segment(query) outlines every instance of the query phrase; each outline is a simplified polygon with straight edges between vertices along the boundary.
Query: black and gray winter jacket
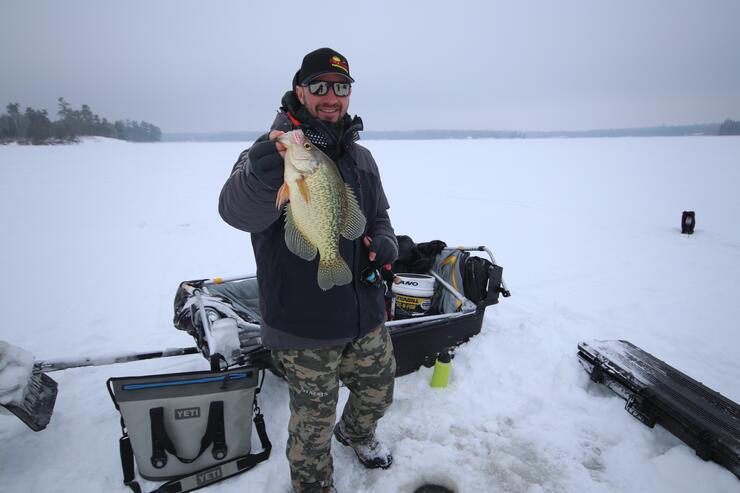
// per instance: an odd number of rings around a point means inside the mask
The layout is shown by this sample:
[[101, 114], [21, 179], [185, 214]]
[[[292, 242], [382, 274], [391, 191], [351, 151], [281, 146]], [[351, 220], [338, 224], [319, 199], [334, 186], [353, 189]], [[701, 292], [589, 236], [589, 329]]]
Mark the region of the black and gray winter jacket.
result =
[[[272, 349], [300, 349], [330, 346], [363, 336], [386, 321], [384, 289], [360, 283], [360, 273], [369, 265], [368, 252], [361, 237], [353, 241], [340, 237], [339, 251], [354, 273], [352, 283], [322, 291], [317, 284], [318, 257], [309, 262], [291, 253], [285, 244], [283, 214], [275, 206], [277, 190], [274, 181], [268, 186], [251, 169], [249, 148], [241, 154], [221, 192], [219, 203], [219, 214], [231, 226], [250, 233], [257, 265], [262, 323], [263, 343]], [[270, 130], [289, 131], [299, 126], [310, 140], [334, 160], [345, 182], [352, 187], [367, 221], [364, 235], [389, 237], [397, 247], [397, 242], [387, 211], [389, 204], [384, 193], [377, 166], [369, 150], [355, 143], [363, 124], [360, 119], [346, 117], [337, 127], [313, 118], [300, 104], [291, 90], [283, 99], [283, 105]], [[266, 133], [258, 139], [254, 146], [269, 139]], [[275, 154], [264, 159], [275, 159]], [[257, 160], [263, 156], [251, 156]]]

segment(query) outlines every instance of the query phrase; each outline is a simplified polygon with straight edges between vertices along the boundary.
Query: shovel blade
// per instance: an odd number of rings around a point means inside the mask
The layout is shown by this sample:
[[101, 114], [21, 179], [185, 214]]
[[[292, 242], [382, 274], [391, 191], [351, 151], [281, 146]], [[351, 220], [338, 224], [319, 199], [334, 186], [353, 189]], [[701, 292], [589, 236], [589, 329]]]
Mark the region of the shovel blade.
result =
[[28, 387], [26, 395], [23, 401], [19, 403], [7, 404], [3, 405], [7, 410], [14, 414], [30, 428], [34, 431], [40, 431], [46, 428], [51, 418], [58, 390], [57, 387], [57, 382], [47, 375], [40, 372], [34, 372], [28, 383]]

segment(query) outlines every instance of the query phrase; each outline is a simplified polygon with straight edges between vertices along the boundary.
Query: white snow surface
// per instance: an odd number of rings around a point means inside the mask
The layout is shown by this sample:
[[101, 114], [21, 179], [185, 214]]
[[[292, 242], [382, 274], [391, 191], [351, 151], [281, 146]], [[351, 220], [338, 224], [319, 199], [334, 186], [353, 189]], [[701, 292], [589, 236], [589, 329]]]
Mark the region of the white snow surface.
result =
[[0, 340], [0, 404], [4, 405], [21, 403], [25, 397], [27, 392], [29, 380], [32, 374], [34, 359], [33, 355], [29, 351]]
[[[591, 382], [576, 360], [577, 342], [592, 339], [626, 339], [733, 400], [740, 401], [740, 306], [737, 302], [740, 280], [740, 137], [689, 137], [685, 138], [499, 140], [365, 141], [379, 163], [397, 234], [408, 234], [417, 242], [441, 239], [452, 245], [488, 245], [494, 252], [513, 296], [488, 309], [481, 334], [457, 350], [448, 388], [431, 389], [429, 368], [396, 380], [395, 401], [379, 426], [378, 435], [394, 453], [394, 465], [386, 471], [362, 469], [350, 450], [334, 442], [335, 483], [340, 492], [410, 492], [427, 481], [461, 492], [738, 492], [740, 483], [728, 470], [697, 458], [694, 451], [662, 428], [648, 429], [624, 411], [624, 400]], [[191, 338], [172, 327], [172, 302], [179, 281], [254, 272], [255, 266], [249, 236], [224, 224], [217, 213], [218, 192], [245, 143], [177, 143], [137, 144], [101, 140], [66, 146], [0, 146], [0, 256], [2, 267], [0, 339], [31, 351], [38, 359], [69, 358], [192, 346]], [[60, 388], [53, 418], [46, 430], [35, 434], [13, 417], [0, 415], [0, 492], [124, 492], [118, 452], [119, 418], [104, 386], [108, 377], [206, 369], [206, 361], [198, 355], [52, 372]], [[268, 373], [260, 400], [274, 448], [271, 458], [245, 474], [207, 488], [211, 492], [290, 491], [285, 445], [289, 415], [287, 385]], [[681, 211], [696, 210], [696, 235], [680, 235]], [[342, 388], [340, 407], [348, 395]]]

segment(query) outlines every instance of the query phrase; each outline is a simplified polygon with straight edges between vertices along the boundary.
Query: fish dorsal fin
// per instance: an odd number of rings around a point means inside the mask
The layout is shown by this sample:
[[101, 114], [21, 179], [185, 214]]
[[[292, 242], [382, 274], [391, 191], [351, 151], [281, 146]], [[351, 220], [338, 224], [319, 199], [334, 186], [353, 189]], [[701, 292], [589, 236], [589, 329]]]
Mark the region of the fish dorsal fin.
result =
[[354, 240], [362, 235], [365, 229], [366, 223], [366, 219], [359, 206], [353, 190], [349, 185], [345, 183], [345, 192], [347, 208], [346, 209], [346, 216], [342, 225], [340, 232], [342, 236], [350, 240]]
[[306, 240], [302, 233], [297, 229], [292, 215], [290, 202], [285, 207], [285, 234], [284, 236], [286, 245], [291, 252], [296, 255], [305, 260], [310, 261], [314, 259], [317, 253], [317, 248]]

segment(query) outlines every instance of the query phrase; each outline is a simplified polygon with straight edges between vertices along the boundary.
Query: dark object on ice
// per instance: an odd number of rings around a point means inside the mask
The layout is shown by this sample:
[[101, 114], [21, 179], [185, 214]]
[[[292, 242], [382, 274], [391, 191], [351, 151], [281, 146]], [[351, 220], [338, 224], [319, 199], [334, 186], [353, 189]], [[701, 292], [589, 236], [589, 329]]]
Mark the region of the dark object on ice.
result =
[[27, 392], [23, 402], [16, 404], [8, 404], [3, 406], [14, 414], [30, 428], [34, 431], [40, 431], [46, 428], [50, 420], [53, 410], [58, 390], [57, 387], [57, 382], [45, 374], [40, 372], [33, 372], [32, 376], [28, 382]]
[[630, 414], [649, 427], [659, 424], [693, 448], [702, 460], [711, 460], [728, 469], [740, 479], [740, 406], [736, 403], [707, 387], [627, 341], [615, 341], [595, 341], [583, 342], [578, 345], [579, 362], [590, 375], [592, 381], [603, 384], [627, 401], [625, 407]]
[[689, 234], [689, 235], [694, 233], [695, 225], [695, 211], [683, 211], [682, 215], [681, 224], [681, 233], [684, 234]]
[[455, 493], [447, 488], [442, 486], [431, 484], [425, 484], [415, 490], [414, 489], [414, 493]]

